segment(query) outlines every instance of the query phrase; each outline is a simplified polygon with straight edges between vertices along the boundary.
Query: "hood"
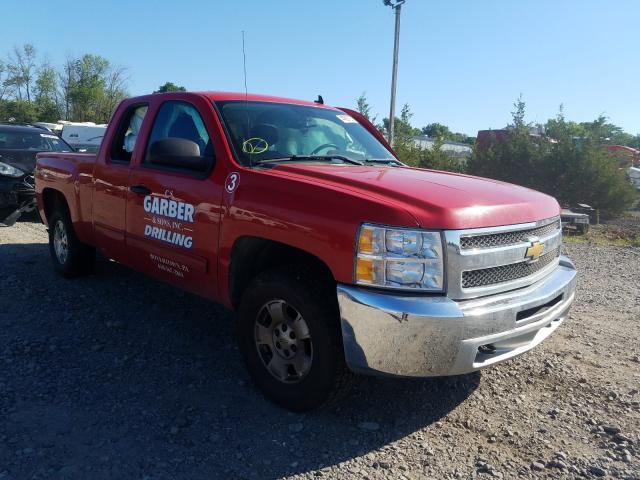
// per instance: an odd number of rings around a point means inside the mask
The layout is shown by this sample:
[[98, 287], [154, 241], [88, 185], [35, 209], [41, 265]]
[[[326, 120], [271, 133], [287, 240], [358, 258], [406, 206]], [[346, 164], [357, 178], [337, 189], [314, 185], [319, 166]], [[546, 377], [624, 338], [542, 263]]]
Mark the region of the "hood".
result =
[[10, 150], [0, 149], [0, 162], [2, 162], [12, 166], [28, 174], [32, 174], [35, 168], [36, 162], [36, 156], [38, 152], [32, 151]]
[[530, 189], [503, 182], [460, 174], [404, 167], [372, 166], [347, 166], [304, 164], [282, 164], [273, 169], [283, 174], [299, 176], [373, 198], [388, 205], [395, 205], [413, 215], [420, 226], [424, 228], [447, 229], [462, 229], [499, 226], [536, 221], [559, 215], [559, 206], [555, 198]]

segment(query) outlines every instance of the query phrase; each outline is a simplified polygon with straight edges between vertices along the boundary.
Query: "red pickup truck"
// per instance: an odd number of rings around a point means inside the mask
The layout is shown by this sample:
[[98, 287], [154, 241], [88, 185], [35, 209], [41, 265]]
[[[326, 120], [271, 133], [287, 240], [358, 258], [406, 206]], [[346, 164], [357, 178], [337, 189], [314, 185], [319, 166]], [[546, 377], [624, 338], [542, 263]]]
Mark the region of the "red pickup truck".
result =
[[559, 328], [574, 298], [576, 271], [570, 260], [561, 255], [560, 207], [553, 198], [522, 187], [463, 175], [411, 168], [402, 164], [376, 128], [357, 112], [316, 103], [263, 96], [214, 92], [182, 92], [134, 97], [119, 104], [97, 154], [45, 153], [37, 155], [36, 190], [39, 211], [49, 229], [51, 255], [55, 269], [67, 278], [91, 271], [97, 248], [108, 258], [236, 310], [239, 346], [254, 381], [272, 401], [295, 411], [312, 409], [340, 390], [350, 372], [421, 377], [462, 374], [514, 357], [534, 347]]

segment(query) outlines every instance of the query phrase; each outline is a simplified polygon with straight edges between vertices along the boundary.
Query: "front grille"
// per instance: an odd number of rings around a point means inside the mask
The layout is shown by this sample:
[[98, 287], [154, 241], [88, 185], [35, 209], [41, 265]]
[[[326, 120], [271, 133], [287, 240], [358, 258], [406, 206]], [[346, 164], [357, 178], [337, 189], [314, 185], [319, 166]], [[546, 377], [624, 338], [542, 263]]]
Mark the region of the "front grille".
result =
[[543, 255], [536, 261], [531, 263], [526, 261], [500, 266], [462, 272], [462, 288], [468, 288], [480, 287], [497, 284], [523, 278], [534, 274], [543, 269], [550, 264], [559, 256], [560, 248], [558, 247]]
[[503, 232], [505, 233], [495, 233], [464, 236], [460, 238], [460, 244], [462, 249], [475, 249], [490, 248], [516, 244], [526, 242], [529, 237], [542, 237], [548, 235], [556, 230], [560, 229], [560, 221], [555, 219], [552, 223], [538, 227], [522, 230]]

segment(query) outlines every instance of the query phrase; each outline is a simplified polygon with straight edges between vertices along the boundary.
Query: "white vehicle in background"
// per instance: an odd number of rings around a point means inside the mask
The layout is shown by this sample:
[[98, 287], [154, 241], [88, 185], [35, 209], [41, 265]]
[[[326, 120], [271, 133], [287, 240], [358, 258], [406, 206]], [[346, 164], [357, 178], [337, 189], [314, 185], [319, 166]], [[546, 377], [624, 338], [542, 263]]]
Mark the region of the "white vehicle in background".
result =
[[33, 125], [40, 128], [45, 129], [59, 136], [60, 136], [61, 133], [63, 128], [63, 124], [59, 123], [41, 122], [34, 122]]
[[636, 167], [630, 167], [629, 171], [628, 172], [630, 179], [634, 186], [639, 190], [640, 190], [640, 168]]
[[63, 125], [61, 137], [75, 149], [90, 152], [97, 152], [107, 127], [107, 124], [96, 124], [92, 122], [66, 122], [60, 121]]

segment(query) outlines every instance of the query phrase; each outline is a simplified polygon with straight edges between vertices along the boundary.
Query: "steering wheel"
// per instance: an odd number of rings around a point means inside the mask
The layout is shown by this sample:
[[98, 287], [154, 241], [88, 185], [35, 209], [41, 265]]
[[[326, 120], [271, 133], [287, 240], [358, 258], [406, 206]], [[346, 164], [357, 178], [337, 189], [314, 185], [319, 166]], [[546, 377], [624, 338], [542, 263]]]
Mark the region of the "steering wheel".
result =
[[326, 148], [328, 148], [332, 147], [337, 150], [339, 150], [339, 147], [336, 145], [331, 143], [327, 143], [319, 146], [312, 151], [310, 155], [314, 155]]

